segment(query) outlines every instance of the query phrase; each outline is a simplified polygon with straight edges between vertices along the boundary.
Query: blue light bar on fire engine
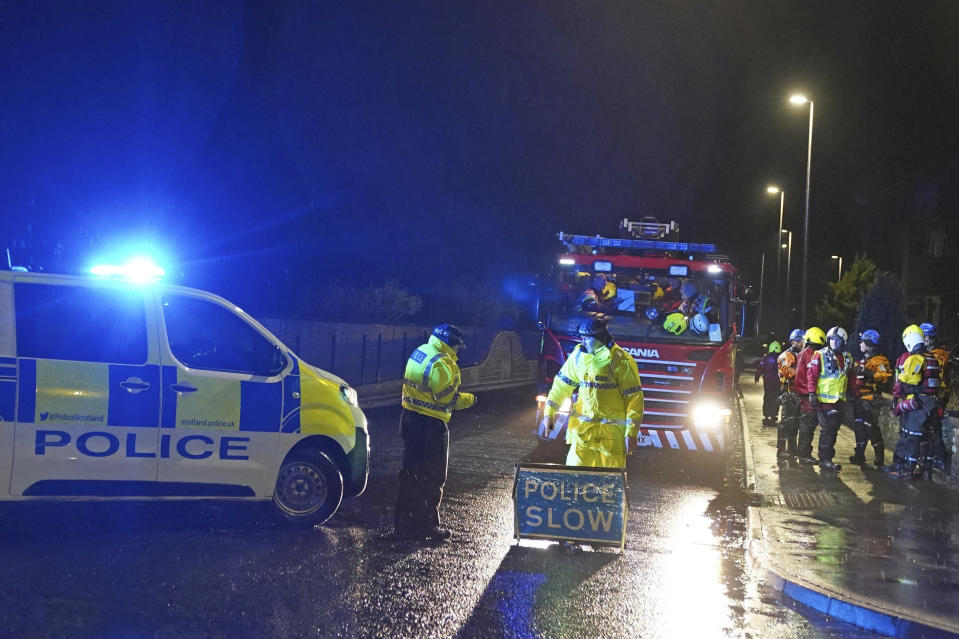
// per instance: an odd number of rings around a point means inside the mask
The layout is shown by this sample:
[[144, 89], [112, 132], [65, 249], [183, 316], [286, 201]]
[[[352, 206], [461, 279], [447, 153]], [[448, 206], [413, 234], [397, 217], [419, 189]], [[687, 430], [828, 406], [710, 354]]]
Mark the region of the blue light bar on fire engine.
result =
[[634, 239], [608, 238], [598, 236], [571, 235], [559, 232], [559, 240], [571, 246], [579, 246], [597, 248], [640, 249], [649, 250], [676, 251], [686, 253], [716, 253], [716, 246], [712, 244], [658, 241]]

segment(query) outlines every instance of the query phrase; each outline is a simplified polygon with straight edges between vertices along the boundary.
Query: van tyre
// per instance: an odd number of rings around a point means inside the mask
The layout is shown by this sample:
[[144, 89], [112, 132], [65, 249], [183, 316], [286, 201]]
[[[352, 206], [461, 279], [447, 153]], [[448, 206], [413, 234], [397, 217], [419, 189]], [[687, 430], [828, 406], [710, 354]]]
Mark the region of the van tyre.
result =
[[344, 486], [341, 472], [326, 454], [311, 449], [290, 454], [279, 469], [273, 497], [274, 509], [283, 520], [296, 525], [311, 526], [323, 523], [335, 513], [342, 501]]

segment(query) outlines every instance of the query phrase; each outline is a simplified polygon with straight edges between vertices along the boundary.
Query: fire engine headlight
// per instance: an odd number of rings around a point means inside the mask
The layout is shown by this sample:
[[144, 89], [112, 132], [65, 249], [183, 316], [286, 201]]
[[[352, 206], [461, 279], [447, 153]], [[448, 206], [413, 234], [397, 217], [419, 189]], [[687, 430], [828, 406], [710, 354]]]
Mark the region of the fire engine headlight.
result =
[[[572, 398], [566, 398], [562, 403], [558, 412], [567, 414], [570, 413], [572, 405]], [[536, 400], [540, 408], [544, 407], [547, 400], [547, 395], [537, 395]]]
[[349, 405], [354, 407], [358, 407], [358, 398], [356, 390], [346, 385], [340, 385], [340, 393], [343, 400]]
[[692, 412], [693, 422], [696, 427], [715, 428], [721, 426], [728, 418], [731, 413], [731, 410], [713, 402], [705, 402], [695, 405]]

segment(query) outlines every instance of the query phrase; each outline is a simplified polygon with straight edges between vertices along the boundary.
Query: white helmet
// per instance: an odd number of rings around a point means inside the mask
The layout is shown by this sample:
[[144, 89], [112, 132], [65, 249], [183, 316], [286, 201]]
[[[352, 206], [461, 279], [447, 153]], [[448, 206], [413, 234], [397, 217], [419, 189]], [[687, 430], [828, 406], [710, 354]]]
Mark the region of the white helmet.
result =
[[838, 326], [834, 326], [828, 330], [826, 336], [827, 344], [834, 339], [838, 339], [842, 342], [838, 349], [833, 350], [838, 350], [844, 348], [848, 339], [848, 335], [845, 329]]
[[706, 316], [701, 313], [697, 313], [691, 318], [690, 327], [695, 334], [702, 334], [707, 332], [709, 328], [709, 322]]
[[924, 343], [924, 335], [921, 329], [914, 324], [907, 327], [902, 334], [902, 340], [904, 345], [909, 353], [913, 353], [919, 345]]

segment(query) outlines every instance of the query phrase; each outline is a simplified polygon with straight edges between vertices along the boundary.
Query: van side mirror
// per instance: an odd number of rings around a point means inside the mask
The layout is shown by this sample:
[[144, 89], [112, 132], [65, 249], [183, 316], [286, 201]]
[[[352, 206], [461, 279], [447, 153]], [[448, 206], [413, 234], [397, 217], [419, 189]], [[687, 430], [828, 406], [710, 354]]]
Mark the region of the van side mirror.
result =
[[266, 377], [271, 377], [276, 375], [283, 371], [287, 364], [287, 360], [283, 353], [282, 349], [276, 345], [270, 345], [273, 347], [266, 353], [264, 353], [264, 357], [257, 367], [256, 375]]

